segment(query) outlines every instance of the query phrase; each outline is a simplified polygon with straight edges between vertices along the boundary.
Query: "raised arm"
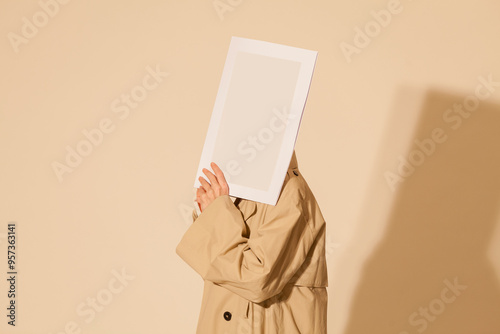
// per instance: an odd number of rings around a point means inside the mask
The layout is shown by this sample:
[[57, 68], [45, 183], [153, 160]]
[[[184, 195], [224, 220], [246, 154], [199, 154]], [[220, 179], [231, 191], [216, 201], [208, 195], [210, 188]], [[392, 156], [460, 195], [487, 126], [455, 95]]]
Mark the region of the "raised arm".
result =
[[298, 178], [291, 178], [287, 175], [278, 201], [275, 206], [265, 205], [264, 220], [258, 227], [249, 234], [241, 212], [234, 204], [228, 195], [219, 196], [197, 217], [193, 214], [194, 221], [185, 234], [176, 249], [177, 254], [205, 279], [220, 285], [249, 300], [258, 303], [280, 293], [285, 286], [304, 262], [317, 234], [309, 225], [303, 194], [302, 184]]

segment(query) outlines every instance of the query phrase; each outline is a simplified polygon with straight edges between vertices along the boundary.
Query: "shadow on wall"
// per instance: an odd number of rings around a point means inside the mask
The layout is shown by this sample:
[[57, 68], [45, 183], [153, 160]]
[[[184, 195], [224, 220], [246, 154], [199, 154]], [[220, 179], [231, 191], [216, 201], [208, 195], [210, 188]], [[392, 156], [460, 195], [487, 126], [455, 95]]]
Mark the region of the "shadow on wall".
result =
[[[431, 89], [424, 97], [416, 130], [406, 157], [417, 148], [414, 139], [430, 138], [433, 130], [436, 135], [435, 150], [424, 158], [424, 162], [418, 165], [422, 156], [415, 152], [411, 157], [416, 166], [401, 169], [407, 176], [397, 187], [383, 237], [367, 259], [353, 298], [344, 334], [409, 334], [418, 333], [435, 334], [475, 334], [500, 333], [500, 285], [493, 266], [487, 255], [499, 213], [500, 193], [500, 106], [489, 103], [484, 99], [468, 118], [451, 112], [443, 117], [446, 111], [456, 103], [462, 103], [467, 96], [459, 96]], [[428, 142], [419, 151], [431, 152], [432, 145]], [[373, 192], [368, 196], [376, 200], [377, 196]], [[398, 112], [405, 113], [404, 104]]]

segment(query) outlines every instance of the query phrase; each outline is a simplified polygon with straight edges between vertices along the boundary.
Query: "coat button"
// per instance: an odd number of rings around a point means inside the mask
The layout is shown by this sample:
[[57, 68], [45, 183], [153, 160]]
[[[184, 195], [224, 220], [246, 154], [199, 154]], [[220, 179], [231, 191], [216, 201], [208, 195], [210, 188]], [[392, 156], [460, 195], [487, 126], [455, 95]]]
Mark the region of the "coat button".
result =
[[297, 171], [294, 170], [293, 172], [297, 177], [299, 175]]
[[225, 320], [228, 321], [230, 321], [232, 316], [233, 315], [229, 312], [228, 311], [224, 312], [224, 316], [223, 314]]

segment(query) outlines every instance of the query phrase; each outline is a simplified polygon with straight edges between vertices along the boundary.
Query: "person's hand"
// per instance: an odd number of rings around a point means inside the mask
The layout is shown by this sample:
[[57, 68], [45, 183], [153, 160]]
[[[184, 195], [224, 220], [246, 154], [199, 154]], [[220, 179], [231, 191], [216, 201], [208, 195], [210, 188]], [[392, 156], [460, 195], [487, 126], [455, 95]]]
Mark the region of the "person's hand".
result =
[[221, 169], [212, 161], [211, 166], [215, 172], [215, 176], [212, 172], [205, 168], [203, 168], [203, 173], [207, 176], [210, 181], [210, 183], [204, 178], [201, 175], [199, 178], [201, 185], [197, 190], [196, 196], [196, 200], [202, 213], [208, 205], [213, 202], [216, 198], [220, 196], [229, 194], [229, 187], [226, 181], [223, 173]]

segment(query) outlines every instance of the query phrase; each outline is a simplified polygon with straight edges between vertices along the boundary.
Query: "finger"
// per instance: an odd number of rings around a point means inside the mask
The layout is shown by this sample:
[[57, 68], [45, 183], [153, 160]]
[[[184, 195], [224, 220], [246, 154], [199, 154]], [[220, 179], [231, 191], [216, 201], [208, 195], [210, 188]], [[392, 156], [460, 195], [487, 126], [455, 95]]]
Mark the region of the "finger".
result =
[[198, 189], [197, 194], [197, 200], [200, 204], [204, 202], [205, 202], [207, 196], [205, 195], [207, 194], [201, 185]]
[[216, 175], [220, 185], [227, 185], [227, 181], [226, 180], [223, 172], [215, 162], [212, 162], [211, 165]]
[[201, 176], [200, 175], [199, 180], [205, 192], [207, 192], [211, 190], [211, 186], [210, 183]]
[[209, 179], [212, 186], [213, 187], [219, 187], [219, 183], [216, 177], [212, 172], [205, 168], [203, 168], [203, 171], [205, 174]]

